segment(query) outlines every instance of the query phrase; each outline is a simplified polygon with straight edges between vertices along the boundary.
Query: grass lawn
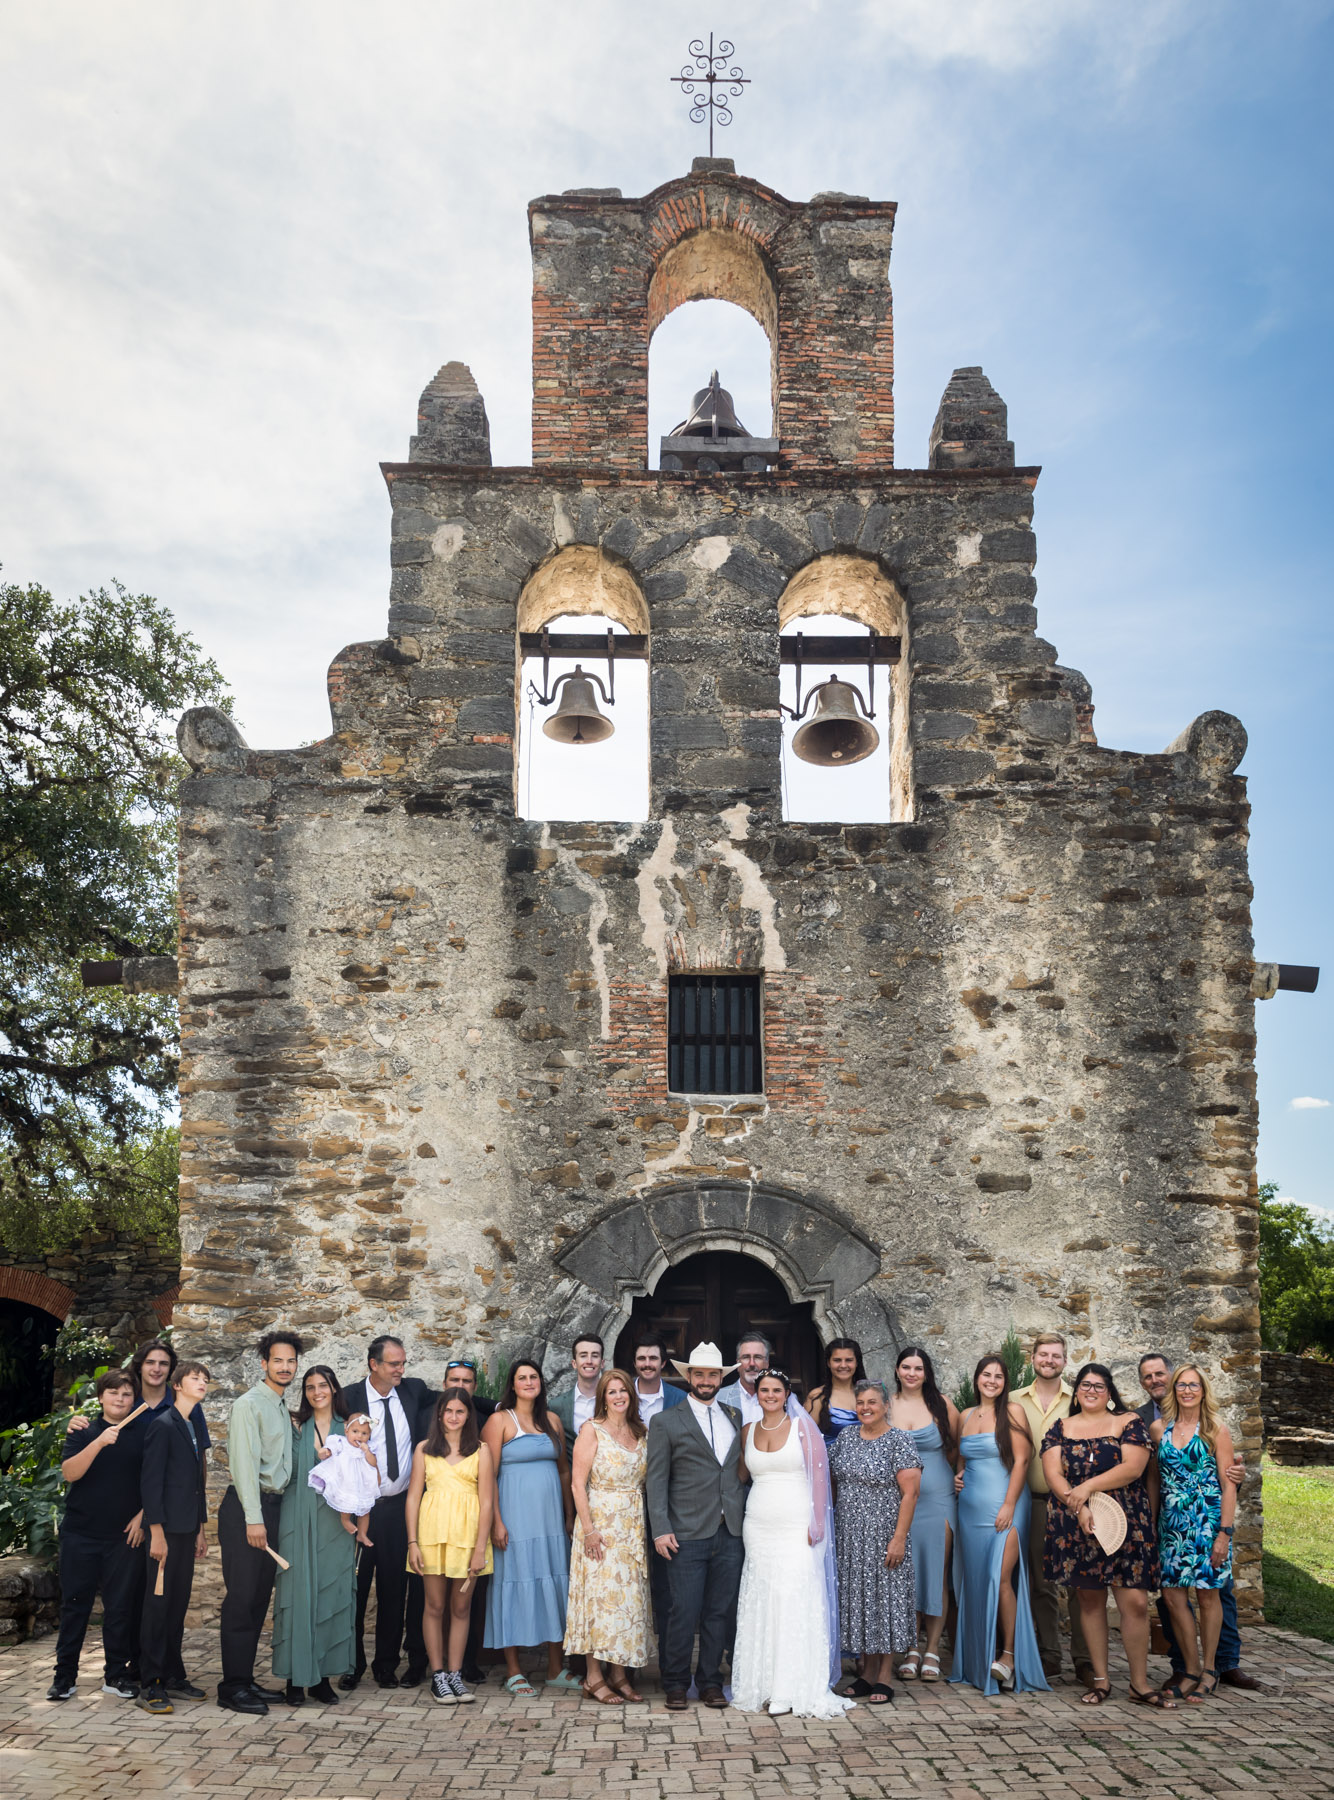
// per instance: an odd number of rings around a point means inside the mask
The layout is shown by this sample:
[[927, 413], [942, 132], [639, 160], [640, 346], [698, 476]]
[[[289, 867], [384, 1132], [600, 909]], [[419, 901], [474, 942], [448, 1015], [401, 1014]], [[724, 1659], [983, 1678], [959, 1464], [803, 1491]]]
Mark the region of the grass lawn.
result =
[[1266, 1458], [1263, 1465], [1265, 1618], [1269, 1624], [1334, 1643], [1334, 1467], [1281, 1468]]

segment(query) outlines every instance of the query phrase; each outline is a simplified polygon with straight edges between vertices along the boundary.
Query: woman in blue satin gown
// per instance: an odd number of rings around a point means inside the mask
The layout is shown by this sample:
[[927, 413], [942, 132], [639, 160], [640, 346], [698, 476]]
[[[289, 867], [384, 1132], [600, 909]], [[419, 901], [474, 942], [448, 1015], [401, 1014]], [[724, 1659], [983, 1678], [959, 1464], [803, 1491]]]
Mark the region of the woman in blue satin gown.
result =
[[861, 1349], [856, 1339], [838, 1338], [831, 1341], [826, 1350], [826, 1380], [810, 1392], [805, 1409], [815, 1419], [827, 1445], [831, 1447], [840, 1433], [858, 1422], [855, 1389], [857, 1383], [866, 1379]]
[[890, 1422], [911, 1437], [922, 1463], [921, 1485], [912, 1527], [911, 1542], [919, 1625], [926, 1638], [921, 1652], [915, 1646], [899, 1664], [898, 1673], [903, 1680], [939, 1681], [942, 1677], [939, 1648], [945, 1622], [956, 1520], [955, 1472], [957, 1459], [958, 1414], [951, 1402], [939, 1393], [931, 1357], [923, 1348], [911, 1344], [899, 1352], [895, 1368], [895, 1393], [890, 1405]]
[[1004, 1690], [1047, 1690], [1030, 1609], [1026, 1556], [1030, 1503], [1026, 1480], [1028, 1464], [1035, 1452], [1023, 1410], [1009, 1399], [1009, 1376], [999, 1355], [981, 1358], [973, 1376], [977, 1404], [961, 1415], [959, 1445], [963, 1467], [956, 1481], [959, 1492], [955, 1555], [955, 1584], [959, 1602], [951, 1682], [967, 1682], [989, 1695]]

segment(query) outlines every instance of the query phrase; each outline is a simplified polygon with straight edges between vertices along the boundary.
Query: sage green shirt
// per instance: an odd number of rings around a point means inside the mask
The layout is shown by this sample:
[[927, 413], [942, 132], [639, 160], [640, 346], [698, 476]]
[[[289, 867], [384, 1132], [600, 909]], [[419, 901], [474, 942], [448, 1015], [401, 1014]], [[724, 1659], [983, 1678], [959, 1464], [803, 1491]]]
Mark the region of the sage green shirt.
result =
[[237, 1399], [231, 1411], [227, 1447], [231, 1479], [242, 1504], [247, 1525], [263, 1524], [260, 1493], [280, 1494], [286, 1489], [291, 1475], [294, 1432], [285, 1399], [262, 1381]]

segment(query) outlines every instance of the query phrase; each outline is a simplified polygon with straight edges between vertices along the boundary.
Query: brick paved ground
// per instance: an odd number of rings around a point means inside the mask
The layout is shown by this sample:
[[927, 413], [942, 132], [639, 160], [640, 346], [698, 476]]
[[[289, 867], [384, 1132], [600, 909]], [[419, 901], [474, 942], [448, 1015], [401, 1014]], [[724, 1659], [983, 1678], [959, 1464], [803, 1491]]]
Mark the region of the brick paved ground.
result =
[[[9, 1800], [135, 1800], [144, 1795], [190, 1796], [194, 1800], [353, 1800], [464, 1800], [507, 1793], [517, 1800], [645, 1800], [659, 1796], [734, 1795], [739, 1800], [877, 1800], [910, 1796], [1135, 1796], [1137, 1800], [1334, 1796], [1334, 1648], [1266, 1629], [1247, 1628], [1247, 1666], [1267, 1682], [1265, 1694], [1231, 1693], [1205, 1706], [1163, 1716], [1117, 1703], [1081, 1710], [1072, 1684], [1046, 1695], [993, 1699], [952, 1686], [903, 1688], [893, 1710], [861, 1707], [834, 1725], [706, 1711], [666, 1714], [654, 1685], [649, 1706], [611, 1710], [572, 1698], [511, 1702], [492, 1676], [471, 1708], [437, 1708], [423, 1690], [387, 1692], [364, 1686], [334, 1709], [278, 1707], [259, 1721], [220, 1712], [210, 1701], [155, 1719], [101, 1693], [99, 1648], [90, 1634], [79, 1696], [60, 1706], [43, 1701], [51, 1670], [51, 1640], [0, 1654], [0, 1784]], [[196, 1630], [187, 1636], [187, 1663], [199, 1684], [216, 1679], [216, 1633]], [[1126, 1686], [1124, 1664], [1113, 1667], [1119, 1694]]]

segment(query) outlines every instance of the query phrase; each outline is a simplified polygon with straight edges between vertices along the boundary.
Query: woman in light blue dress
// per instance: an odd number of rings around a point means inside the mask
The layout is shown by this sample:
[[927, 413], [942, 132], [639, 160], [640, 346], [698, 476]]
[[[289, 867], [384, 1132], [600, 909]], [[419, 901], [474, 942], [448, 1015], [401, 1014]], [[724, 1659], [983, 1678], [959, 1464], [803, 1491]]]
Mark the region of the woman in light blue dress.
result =
[[912, 1553], [919, 1625], [926, 1637], [923, 1651], [912, 1648], [897, 1669], [901, 1679], [934, 1682], [942, 1678], [939, 1649], [949, 1599], [949, 1576], [956, 1523], [955, 1471], [958, 1454], [958, 1414], [952, 1403], [939, 1393], [931, 1357], [922, 1347], [910, 1344], [897, 1355], [895, 1371], [896, 1392], [890, 1404], [890, 1422], [912, 1438], [922, 1463], [921, 1485], [912, 1527]]
[[974, 1373], [976, 1405], [965, 1410], [960, 1422], [959, 1446], [963, 1467], [955, 1482], [959, 1492], [954, 1567], [958, 1608], [951, 1682], [967, 1682], [989, 1695], [1002, 1690], [1047, 1690], [1030, 1609], [1026, 1556], [1030, 1503], [1026, 1480], [1029, 1462], [1035, 1451], [1022, 1408], [1010, 1401], [1008, 1373], [1000, 1356], [983, 1356]]
[[503, 1651], [506, 1667], [505, 1689], [515, 1698], [532, 1697], [534, 1690], [519, 1668], [518, 1651], [521, 1646], [546, 1645], [548, 1663], [547, 1686], [577, 1692], [578, 1682], [561, 1672], [569, 1578], [569, 1539], [574, 1517], [569, 1466], [561, 1422], [547, 1410], [544, 1378], [537, 1364], [522, 1359], [511, 1368], [505, 1394], [483, 1430], [483, 1438], [498, 1469], [497, 1494], [492, 1530], [494, 1569], [487, 1600], [484, 1647]]

